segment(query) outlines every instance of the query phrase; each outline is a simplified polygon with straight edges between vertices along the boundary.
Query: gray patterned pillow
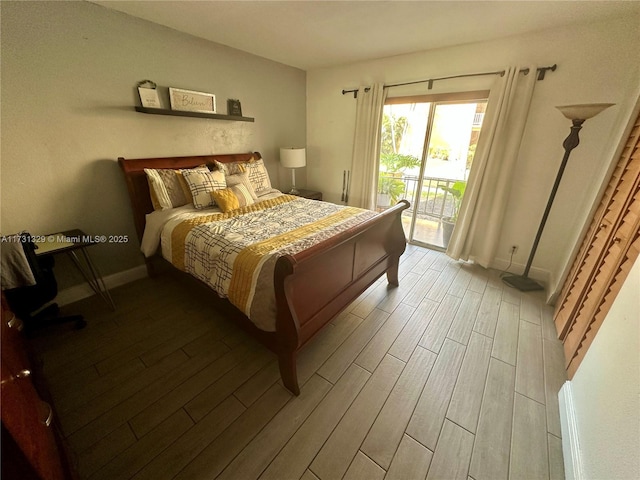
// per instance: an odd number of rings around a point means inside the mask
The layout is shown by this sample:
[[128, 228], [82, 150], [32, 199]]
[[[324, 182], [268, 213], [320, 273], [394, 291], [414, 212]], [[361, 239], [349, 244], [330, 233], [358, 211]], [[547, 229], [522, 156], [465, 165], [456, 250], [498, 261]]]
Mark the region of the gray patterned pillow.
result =
[[152, 202], [155, 210], [163, 210], [178, 207], [189, 203], [181, 187], [175, 170], [171, 169], [144, 169], [149, 185]]

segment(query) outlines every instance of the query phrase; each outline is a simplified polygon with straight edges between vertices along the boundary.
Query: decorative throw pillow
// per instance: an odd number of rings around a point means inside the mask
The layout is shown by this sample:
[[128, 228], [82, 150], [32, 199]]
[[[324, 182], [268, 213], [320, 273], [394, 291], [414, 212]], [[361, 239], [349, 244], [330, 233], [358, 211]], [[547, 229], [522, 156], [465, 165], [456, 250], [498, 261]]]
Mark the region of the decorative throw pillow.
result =
[[176, 175], [176, 170], [170, 169], [144, 169], [146, 174], [150, 189], [151, 200], [155, 210], [161, 210], [178, 207], [189, 203], [188, 199], [186, 198]]
[[246, 172], [250, 182], [256, 194], [258, 195], [262, 192], [272, 188], [268, 172], [265, 167], [263, 159], [251, 159], [250, 161], [244, 162], [240, 162], [222, 163], [214, 160], [215, 165], [228, 176]]
[[237, 174], [231, 175], [226, 175], [226, 182], [228, 187], [239, 185], [243, 185], [249, 193], [254, 202], [259, 201], [251, 183], [250, 182], [246, 173], [242, 172]]
[[226, 184], [225, 177], [223, 172], [211, 172], [206, 168], [202, 170], [186, 170], [182, 171], [183, 176], [189, 187], [195, 208], [200, 209], [216, 205], [211, 193], [213, 191], [226, 188]]
[[193, 197], [189, 185], [185, 179], [183, 174], [185, 171], [192, 170], [209, 171], [205, 164], [200, 166], [193, 169], [184, 169], [176, 170], [176, 175], [181, 188], [186, 199], [187, 203], [193, 203]]
[[268, 173], [262, 159], [260, 159], [247, 163], [245, 166], [249, 180], [254, 188], [257, 195], [258, 195], [263, 191], [270, 190], [272, 187]]
[[184, 195], [187, 201], [187, 203], [193, 203], [193, 199], [189, 186], [184, 178], [184, 176], [182, 170], [176, 170], [176, 176], [177, 178]]
[[245, 161], [224, 163], [217, 161], [219, 160], [214, 160], [214, 164], [217, 169], [225, 173], [225, 175], [234, 175], [240, 173], [246, 172], [245, 164], [253, 161], [253, 157], [251, 160]]
[[211, 192], [212, 197], [224, 213], [249, 205], [253, 205], [254, 201], [247, 188], [241, 184], [240, 184], [223, 189], [216, 190]]

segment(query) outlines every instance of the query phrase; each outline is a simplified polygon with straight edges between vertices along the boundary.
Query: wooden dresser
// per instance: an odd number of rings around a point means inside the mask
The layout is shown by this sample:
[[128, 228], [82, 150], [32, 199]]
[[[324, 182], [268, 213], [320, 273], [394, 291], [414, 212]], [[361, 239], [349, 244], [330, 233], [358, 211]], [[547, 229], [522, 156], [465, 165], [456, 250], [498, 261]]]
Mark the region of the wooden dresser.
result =
[[54, 417], [54, 410], [38, 365], [32, 359], [28, 353], [22, 333], [22, 323], [7, 307], [2, 295], [1, 346], [1, 382], [0, 386], [1, 400], [2, 436], [2, 480], [26, 480], [31, 479], [48, 480], [77, 479], [74, 469], [70, 467], [60, 432]]

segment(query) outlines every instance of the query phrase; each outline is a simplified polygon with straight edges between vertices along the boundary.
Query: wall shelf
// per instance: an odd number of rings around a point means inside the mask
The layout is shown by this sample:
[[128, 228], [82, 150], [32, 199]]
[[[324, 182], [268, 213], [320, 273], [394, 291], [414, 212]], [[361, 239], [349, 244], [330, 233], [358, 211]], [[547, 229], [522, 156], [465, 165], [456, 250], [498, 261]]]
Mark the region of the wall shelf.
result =
[[173, 110], [169, 109], [149, 108], [136, 106], [135, 110], [140, 113], [161, 115], [192, 117], [234, 121], [253, 122], [256, 120], [251, 117], [237, 116], [220, 114], [197, 112]]

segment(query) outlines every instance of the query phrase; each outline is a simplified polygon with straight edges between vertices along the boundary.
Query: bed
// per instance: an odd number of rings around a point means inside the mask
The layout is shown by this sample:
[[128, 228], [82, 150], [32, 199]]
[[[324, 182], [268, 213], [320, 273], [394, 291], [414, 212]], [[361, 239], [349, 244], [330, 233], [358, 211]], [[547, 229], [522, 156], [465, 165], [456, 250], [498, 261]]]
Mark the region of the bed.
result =
[[[254, 310], [233, 304], [233, 295], [223, 295], [212, 290], [206, 267], [191, 267], [192, 273], [185, 273], [189, 260], [181, 259], [180, 249], [188, 253], [198, 241], [194, 230], [184, 234], [177, 234], [168, 227], [188, 223], [204, 224], [188, 209], [200, 201], [195, 196], [192, 203], [180, 208], [166, 210], [173, 220], [164, 222], [160, 233], [161, 244], [156, 254], [148, 245], [154, 217], [158, 212], [158, 198], [145, 170], [151, 169], [160, 171], [194, 169], [224, 170], [225, 174], [237, 173], [232, 169], [263, 162], [259, 153], [132, 159], [119, 158], [118, 162], [124, 173], [131, 203], [136, 231], [145, 252], [145, 260], [150, 277], [158, 273], [159, 266], [165, 267], [178, 258], [178, 268], [172, 265], [171, 270], [210, 290], [210, 297], [228, 317], [232, 317], [248, 332], [259, 340], [277, 355], [281, 378], [286, 388], [296, 395], [300, 392], [296, 370], [296, 358], [299, 351], [311, 338], [381, 276], [386, 274], [389, 285], [398, 286], [398, 264], [406, 245], [401, 219], [402, 211], [410, 206], [405, 200], [377, 215], [326, 203], [292, 197], [271, 189], [271, 195], [267, 190], [251, 205], [238, 208], [234, 203], [226, 214], [213, 208], [210, 220], [217, 220], [197, 228], [218, 231], [230, 224], [242, 234], [226, 234], [225, 237], [244, 237], [242, 221], [255, 222], [274, 214], [284, 218], [290, 215], [274, 209], [281, 208], [283, 212], [323, 210], [338, 227], [330, 236], [318, 227], [313, 234], [315, 240], [308, 245], [300, 238], [293, 242], [298, 248], [287, 247], [269, 260], [270, 270], [265, 267], [257, 273], [244, 274], [253, 280], [254, 297], [263, 298], [262, 289], [272, 290], [273, 307], [258, 326], [252, 316]], [[238, 249], [230, 261], [238, 263], [246, 251]], [[219, 262], [221, 247], [215, 246], [216, 255], [209, 255], [210, 261]], [[269, 285], [258, 283], [256, 279], [267, 276]], [[271, 228], [286, 228], [279, 225], [271, 219]], [[219, 205], [213, 207], [222, 208], [221, 196], [217, 196]], [[194, 175], [188, 171], [189, 180]], [[164, 243], [171, 243], [170, 250]]]

